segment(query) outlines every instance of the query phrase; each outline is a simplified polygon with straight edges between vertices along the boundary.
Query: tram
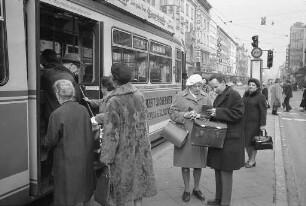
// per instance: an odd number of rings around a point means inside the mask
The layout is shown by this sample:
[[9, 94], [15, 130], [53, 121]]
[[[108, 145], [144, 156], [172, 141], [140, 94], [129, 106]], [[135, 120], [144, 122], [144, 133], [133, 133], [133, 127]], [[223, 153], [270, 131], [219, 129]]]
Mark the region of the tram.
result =
[[[125, 62], [133, 71], [132, 83], [142, 91], [146, 98], [146, 103], [148, 108], [149, 130], [151, 143], [159, 138], [159, 133], [169, 118], [168, 111], [174, 96], [182, 89], [182, 71], [184, 67], [184, 54], [181, 43], [172, 33], [125, 10], [119, 8], [111, 2], [124, 2], [126, 1], [71, 0], [0, 0], [0, 159], [0, 205], [20, 205], [34, 200], [52, 191], [51, 170], [48, 164], [44, 163], [44, 156], [41, 144], [44, 133], [41, 119], [43, 96], [44, 92], [40, 86], [40, 77], [41, 73], [40, 56], [41, 52], [46, 49], [53, 49], [57, 54], [59, 58], [68, 53], [78, 53], [82, 60], [83, 66], [78, 78], [79, 83], [84, 85], [86, 95], [90, 98], [102, 98], [100, 91], [100, 78], [111, 74], [110, 69], [112, 64], [116, 62]], [[165, 20], [156, 14], [152, 15], [158, 20]]]

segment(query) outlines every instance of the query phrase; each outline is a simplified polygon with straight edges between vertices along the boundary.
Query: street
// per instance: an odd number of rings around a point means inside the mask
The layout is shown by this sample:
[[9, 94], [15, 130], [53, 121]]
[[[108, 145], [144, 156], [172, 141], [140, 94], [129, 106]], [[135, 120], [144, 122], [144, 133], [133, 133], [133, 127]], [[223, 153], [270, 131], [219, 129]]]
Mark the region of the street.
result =
[[298, 91], [299, 92], [294, 92], [293, 97], [290, 102], [290, 103], [293, 108], [290, 112], [284, 112], [279, 115], [280, 121], [280, 129], [281, 133], [283, 150], [284, 158], [284, 165], [286, 173], [287, 184], [288, 198], [289, 205], [306, 205], [306, 159], [304, 158], [306, 155], [306, 112], [299, 111], [299, 105], [301, 100], [302, 92]]

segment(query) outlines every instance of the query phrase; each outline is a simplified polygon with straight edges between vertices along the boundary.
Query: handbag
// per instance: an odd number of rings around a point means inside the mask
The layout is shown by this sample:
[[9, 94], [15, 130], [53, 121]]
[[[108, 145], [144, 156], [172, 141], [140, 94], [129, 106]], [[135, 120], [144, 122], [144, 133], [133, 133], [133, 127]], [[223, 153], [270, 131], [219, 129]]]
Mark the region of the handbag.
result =
[[223, 146], [227, 131], [227, 124], [225, 123], [219, 122], [207, 121], [196, 119], [194, 121], [192, 133], [191, 138], [191, 143], [194, 145], [209, 147], [218, 148], [223, 148]]
[[255, 150], [260, 150], [273, 149], [273, 141], [271, 136], [268, 136], [266, 130], [262, 130], [261, 133], [261, 135], [257, 136], [254, 137], [253, 141], [253, 145]]
[[189, 134], [188, 130], [185, 129], [183, 124], [174, 123], [176, 122], [170, 120], [166, 126], [163, 129], [161, 133], [162, 138], [163, 137], [173, 144], [177, 147], [180, 148], [185, 144], [187, 138], [188, 132]]
[[97, 173], [97, 178], [95, 192], [94, 198], [96, 202], [97, 202], [103, 206], [107, 206], [108, 204], [109, 194], [111, 189], [110, 178], [110, 168], [108, 165], [104, 165], [96, 171]]

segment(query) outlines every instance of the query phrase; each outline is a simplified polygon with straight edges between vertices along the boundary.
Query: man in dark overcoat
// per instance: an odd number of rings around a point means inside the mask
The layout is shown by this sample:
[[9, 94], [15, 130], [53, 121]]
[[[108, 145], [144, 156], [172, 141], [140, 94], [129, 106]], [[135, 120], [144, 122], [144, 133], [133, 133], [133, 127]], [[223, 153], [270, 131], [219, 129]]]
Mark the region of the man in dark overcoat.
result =
[[53, 165], [54, 187], [54, 205], [59, 206], [75, 205], [79, 203], [85, 203], [88, 205], [90, 197], [93, 195], [94, 189], [93, 147], [93, 141], [90, 118], [89, 114], [86, 108], [74, 101], [75, 92], [72, 83], [67, 80], [59, 80], [54, 83], [55, 93], [58, 101], [61, 106], [53, 112], [50, 116], [47, 134], [45, 140], [45, 146], [49, 148], [54, 148], [53, 153]]
[[284, 101], [284, 105], [286, 109], [286, 110], [284, 111], [289, 112], [292, 108], [290, 104], [290, 98], [294, 97], [293, 96], [293, 94], [292, 90], [293, 92], [292, 86], [290, 80], [286, 80], [286, 83], [285, 81], [283, 92], [285, 96]]
[[207, 165], [215, 170], [216, 192], [215, 199], [207, 201], [208, 205], [230, 205], [231, 200], [232, 186], [233, 170], [238, 170], [244, 166], [245, 157], [244, 146], [244, 124], [243, 120], [244, 110], [244, 106], [240, 94], [229, 86], [226, 86], [226, 82], [223, 75], [218, 74], [210, 76], [209, 83], [211, 87], [218, 95], [213, 104], [214, 108], [209, 111], [212, 121], [226, 122], [228, 127], [223, 147], [222, 149], [214, 148], [209, 148], [208, 150]]
[[42, 52], [41, 57], [42, 64], [44, 68], [41, 74], [41, 89], [43, 92], [43, 97], [41, 97], [43, 100], [43, 117], [47, 126], [48, 124], [49, 117], [52, 112], [60, 106], [54, 93], [53, 86], [56, 81], [61, 79], [65, 79], [71, 81], [74, 86], [76, 93], [75, 97], [78, 103], [81, 100], [80, 95], [80, 91], [79, 86], [75, 80], [72, 72], [68, 69], [63, 66], [60, 62], [55, 51], [53, 50], [47, 49]]

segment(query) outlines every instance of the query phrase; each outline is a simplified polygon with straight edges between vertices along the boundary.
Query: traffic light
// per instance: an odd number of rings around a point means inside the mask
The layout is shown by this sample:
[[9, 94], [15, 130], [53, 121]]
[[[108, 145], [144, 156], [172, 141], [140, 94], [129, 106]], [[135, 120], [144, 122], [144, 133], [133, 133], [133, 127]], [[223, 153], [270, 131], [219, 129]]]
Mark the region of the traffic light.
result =
[[256, 36], [252, 36], [253, 43], [252, 44], [253, 47], [258, 47], [258, 35], [254, 35]]
[[270, 68], [273, 66], [273, 51], [271, 50], [268, 51], [267, 62], [267, 67]]

